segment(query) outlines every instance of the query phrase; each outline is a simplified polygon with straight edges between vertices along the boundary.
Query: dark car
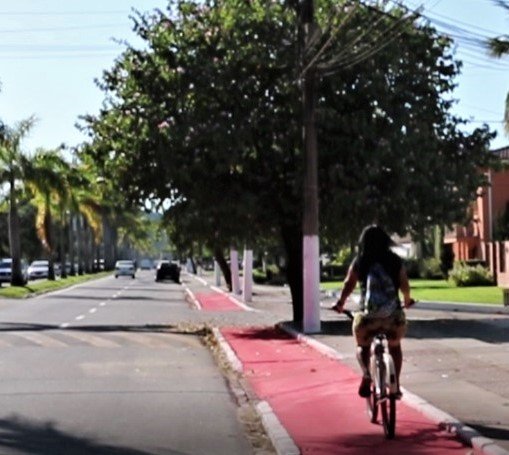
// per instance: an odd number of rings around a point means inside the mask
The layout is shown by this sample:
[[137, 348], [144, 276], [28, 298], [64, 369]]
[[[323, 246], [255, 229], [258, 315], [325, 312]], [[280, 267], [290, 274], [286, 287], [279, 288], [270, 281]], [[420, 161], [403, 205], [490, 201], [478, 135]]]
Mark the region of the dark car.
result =
[[172, 262], [166, 261], [162, 261], [157, 264], [156, 271], [155, 281], [162, 281], [168, 279], [172, 280], [177, 283], [180, 283], [180, 268], [178, 264]]

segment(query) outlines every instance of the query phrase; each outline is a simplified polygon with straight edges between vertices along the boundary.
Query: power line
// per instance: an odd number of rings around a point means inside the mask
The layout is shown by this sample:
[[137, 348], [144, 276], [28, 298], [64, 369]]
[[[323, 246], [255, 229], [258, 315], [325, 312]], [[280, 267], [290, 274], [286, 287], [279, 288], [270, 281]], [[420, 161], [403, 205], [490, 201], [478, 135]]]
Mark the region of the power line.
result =
[[46, 32], [66, 31], [71, 30], [87, 30], [118, 27], [127, 25], [124, 23], [117, 23], [115, 24], [108, 24], [86, 25], [67, 26], [57, 27], [38, 28], [16, 29], [0, 29], [0, 34], [9, 33]]
[[37, 53], [39, 54], [11, 55], [2, 55], [0, 51], [0, 61], [5, 61], [12, 60], [16, 61], [27, 60], [55, 60], [53, 59], [62, 60], [73, 59], [98, 58], [103, 57], [114, 58], [118, 56], [118, 53], [110, 52], [88, 52], [69, 54], [71, 53], [59, 53], [45, 54]]
[[74, 16], [97, 15], [113, 15], [124, 14], [127, 12], [124, 10], [106, 10], [104, 11], [0, 11], [0, 16], [69, 16], [74, 15]]

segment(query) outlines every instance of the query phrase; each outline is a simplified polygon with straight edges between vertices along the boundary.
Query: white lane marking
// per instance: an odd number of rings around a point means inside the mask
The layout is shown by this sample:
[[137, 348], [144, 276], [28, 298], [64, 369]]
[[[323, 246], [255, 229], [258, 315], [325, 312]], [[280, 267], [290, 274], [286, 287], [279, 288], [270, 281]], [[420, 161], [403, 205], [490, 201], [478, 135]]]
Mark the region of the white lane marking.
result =
[[16, 332], [18, 333], [12, 333], [17, 336], [28, 340], [31, 342], [40, 346], [51, 347], [66, 347], [66, 344], [51, 337], [40, 333]]
[[59, 328], [65, 328], [69, 327], [70, 324], [66, 322], [67, 323], [63, 323], [59, 325]]
[[100, 302], [99, 305], [100, 306], [102, 307], [106, 305], [106, 302]]
[[202, 310], [202, 306], [195, 296], [193, 292], [186, 286], [184, 285], [185, 292], [187, 293], [192, 302], [198, 310]]
[[65, 337], [70, 337], [83, 342], [91, 345], [95, 347], [99, 347], [114, 348], [122, 346], [113, 341], [87, 333], [81, 332], [69, 331], [69, 330], [64, 333]]
[[85, 317], [84, 315], [80, 315], [76, 317], [75, 320], [78, 320], [76, 321], [84, 319]]
[[195, 276], [193, 277], [202, 284], [204, 285], [208, 285], [207, 281], [205, 279]]
[[93, 308], [89, 310], [89, 313], [93, 314], [93, 313], [97, 312], [97, 308]]

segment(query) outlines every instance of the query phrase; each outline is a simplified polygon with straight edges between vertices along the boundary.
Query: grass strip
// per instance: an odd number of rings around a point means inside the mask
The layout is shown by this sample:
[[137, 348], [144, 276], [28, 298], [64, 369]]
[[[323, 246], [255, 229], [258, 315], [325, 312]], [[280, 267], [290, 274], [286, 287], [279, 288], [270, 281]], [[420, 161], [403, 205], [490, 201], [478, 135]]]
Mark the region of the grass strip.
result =
[[[503, 306], [503, 288], [496, 286], [482, 286], [460, 287], [455, 286], [454, 284], [444, 280], [435, 280], [413, 279], [410, 282], [413, 298], [420, 301], [448, 302], [461, 303], [492, 304], [497, 304]], [[337, 291], [343, 286], [343, 282], [328, 282], [320, 284], [321, 289], [327, 291]]]
[[54, 281], [46, 280], [31, 282], [24, 286], [9, 286], [0, 288], [0, 297], [19, 299], [28, 297], [68, 287], [73, 285], [107, 276], [112, 274], [112, 272], [99, 272], [101, 273], [88, 274], [66, 277], [68, 278], [60, 278]]

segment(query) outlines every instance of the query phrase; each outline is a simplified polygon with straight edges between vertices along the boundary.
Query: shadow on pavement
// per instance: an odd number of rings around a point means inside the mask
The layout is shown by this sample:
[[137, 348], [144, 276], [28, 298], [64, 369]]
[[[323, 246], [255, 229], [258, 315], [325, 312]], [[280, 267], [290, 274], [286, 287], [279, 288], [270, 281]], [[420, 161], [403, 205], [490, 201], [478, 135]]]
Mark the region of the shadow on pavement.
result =
[[[49, 421], [41, 423], [14, 416], [4, 419], [0, 419], [0, 453], [5, 453], [4, 450], [10, 450], [17, 453], [40, 455], [83, 455], [87, 454], [104, 455], [151, 455], [149, 452], [103, 444], [96, 442], [92, 439], [73, 435], [59, 430]], [[184, 455], [180, 452], [168, 451], [168, 455]]]
[[240, 331], [236, 331], [235, 338], [245, 339], [252, 340], [295, 340], [290, 335], [276, 327], [249, 327]]
[[183, 329], [177, 326], [158, 324], [132, 325], [89, 325], [75, 326], [63, 328], [57, 325], [45, 324], [23, 323], [5, 323], [0, 322], [0, 332], [18, 332], [25, 331], [29, 332], [46, 331], [64, 331], [101, 332], [121, 332], [144, 333], [160, 333], [184, 335], [203, 336], [208, 335], [208, 330], [203, 327], [189, 326], [189, 328]]
[[[386, 440], [383, 435], [383, 430], [380, 426], [380, 434], [372, 433], [360, 433], [342, 434], [337, 441], [337, 448], [346, 447], [345, 453], [359, 455], [364, 455], [368, 453], [375, 453], [379, 455], [407, 454], [420, 455], [458, 453], [456, 450], [464, 446], [453, 434], [445, 434], [432, 427], [422, 428], [410, 432], [404, 435], [398, 435], [397, 430], [395, 439], [391, 440]], [[465, 453], [471, 453], [467, 449], [465, 446]], [[456, 449], [451, 452], [451, 449]]]
[[477, 424], [475, 423], [471, 423], [467, 421], [465, 424], [473, 428], [484, 436], [491, 439], [501, 441], [509, 441], [509, 430], [503, 428], [491, 426]]
[[[172, 299], [181, 299], [182, 291], [178, 289], [173, 290], [171, 289], [159, 289], [154, 292], [160, 292], [165, 294], [161, 298], [153, 297], [149, 297], [146, 295], [122, 295], [117, 298], [120, 300], [164, 300], [165, 302]], [[69, 300], [71, 304], [73, 300], [104, 300], [109, 298], [103, 296], [95, 297], [81, 294], [77, 295], [67, 293], [65, 294], [60, 294], [52, 295], [50, 299], [61, 300]], [[144, 291], [154, 291], [154, 289], [150, 288], [145, 288]], [[170, 294], [175, 294], [173, 296]]]
[[[496, 319], [470, 320], [463, 319], [436, 319], [432, 320], [409, 320], [408, 331], [405, 338], [426, 339], [470, 338], [489, 343], [505, 343], [509, 342], [509, 322]], [[339, 321], [322, 321], [321, 326], [321, 335], [351, 335], [351, 322], [341, 320]]]

